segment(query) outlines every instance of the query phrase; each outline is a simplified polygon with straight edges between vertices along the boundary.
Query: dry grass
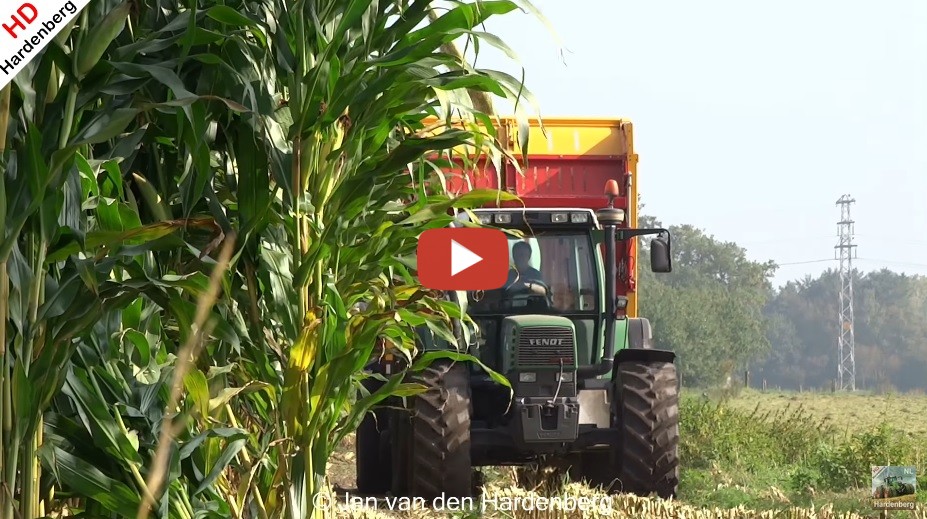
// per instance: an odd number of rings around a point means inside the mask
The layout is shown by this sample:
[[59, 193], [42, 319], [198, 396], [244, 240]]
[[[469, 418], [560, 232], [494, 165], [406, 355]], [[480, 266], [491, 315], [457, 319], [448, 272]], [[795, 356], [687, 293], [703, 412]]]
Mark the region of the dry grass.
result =
[[927, 395], [883, 394], [884, 395], [808, 392], [785, 392], [745, 390], [737, 397], [730, 400], [730, 405], [742, 410], [751, 411], [759, 405], [760, 411], [777, 411], [789, 406], [795, 408], [800, 405], [809, 413], [818, 419], [825, 419], [841, 430], [856, 432], [875, 429], [882, 421], [889, 423], [894, 428], [913, 436], [927, 437], [927, 414], [919, 411], [927, 408]]

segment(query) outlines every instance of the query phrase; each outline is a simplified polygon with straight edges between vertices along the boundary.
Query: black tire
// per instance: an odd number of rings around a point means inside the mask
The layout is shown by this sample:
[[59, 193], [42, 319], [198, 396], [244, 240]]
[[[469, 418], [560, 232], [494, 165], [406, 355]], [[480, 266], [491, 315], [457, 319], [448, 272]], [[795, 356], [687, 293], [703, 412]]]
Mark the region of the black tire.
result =
[[471, 398], [469, 372], [466, 364], [439, 358], [413, 380], [427, 387], [426, 391], [409, 399], [413, 415], [405, 422], [408, 432], [396, 431], [405, 437], [405, 442], [401, 436], [394, 444], [395, 452], [403, 459], [396, 467], [402, 481], [398, 481], [394, 474], [394, 489], [398, 494], [430, 500], [440, 496], [453, 497], [471, 497], [473, 479], [470, 448], [470, 432]]
[[613, 399], [614, 418], [621, 435], [619, 443], [620, 472], [618, 477], [621, 491], [644, 496], [654, 493], [663, 498], [675, 498], [678, 490], [679, 472], [678, 446], [679, 440], [678, 387], [676, 367], [672, 362], [653, 362], [627, 361], [616, 365], [615, 386], [617, 397]]
[[411, 424], [410, 413], [404, 409], [394, 409], [390, 414], [391, 450], [393, 463], [391, 468], [392, 492], [393, 496], [409, 496], [409, 473], [411, 445]]
[[[357, 430], [355, 439], [356, 461], [356, 481], [358, 494], [383, 494], [391, 490], [391, 454], [389, 438], [388, 422], [389, 418], [387, 409], [375, 408], [366, 415]], [[368, 391], [373, 392], [381, 382], [371, 379], [365, 379], [364, 384]]]

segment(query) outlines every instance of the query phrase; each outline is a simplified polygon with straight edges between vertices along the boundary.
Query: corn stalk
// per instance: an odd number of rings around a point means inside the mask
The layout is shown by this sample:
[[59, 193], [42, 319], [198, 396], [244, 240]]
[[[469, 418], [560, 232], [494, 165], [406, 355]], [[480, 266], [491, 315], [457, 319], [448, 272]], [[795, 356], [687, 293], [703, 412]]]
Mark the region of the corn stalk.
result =
[[[430, 153], [449, 151], [468, 142], [479, 150], [493, 143], [494, 129], [447, 131], [441, 138], [424, 136], [418, 114], [438, 115], [475, 90], [516, 96], [522, 85], [500, 73], [469, 68], [459, 52], [442, 54], [459, 34], [468, 33], [490, 16], [516, 10], [516, 4], [508, 2], [462, 4], [437, 17], [430, 1], [387, 3], [360, 1], [349, 5], [328, 1], [307, 1], [281, 9], [277, 39], [292, 43], [294, 74], [284, 74], [287, 63], [275, 62], [276, 75], [289, 80], [276, 86], [286, 99], [290, 116], [291, 191], [283, 197], [290, 224], [298, 332], [282, 339], [292, 345], [286, 355], [279, 423], [289, 441], [281, 445], [276, 481], [282, 486], [282, 500], [270, 504], [291, 517], [314, 516], [311, 497], [323, 489], [327, 461], [343, 431], [349, 430], [372, 402], [399, 388], [400, 378], [356, 407], [350, 401], [355, 376], [371, 357], [376, 339], [385, 333], [391, 346], [410, 358], [415, 355], [414, 325], [448, 326], [451, 315], [434, 297], [396, 279], [411, 279], [402, 258], [411, 254], [417, 233], [430, 226], [445, 226], [450, 200], [425, 203], [435, 192], [425, 192], [436, 166], [427, 162]], [[457, 206], [479, 205], [487, 195], [477, 193]], [[348, 309], [360, 302], [369, 303], [364, 311], [351, 313]], [[414, 317], [426, 308], [434, 316], [431, 321]], [[394, 204], [393, 214], [384, 214], [383, 207]], [[399, 15], [393, 24], [385, 22]]]
[[[177, 225], [144, 228], [132, 213], [132, 197], [116, 186], [120, 181], [115, 139], [139, 112], [122, 96], [102, 93], [106, 88], [81, 95], [85, 79], [98, 71], [101, 59], [125, 26], [130, 4], [106, 0], [96, 0], [82, 13], [76, 26], [59, 33], [51, 47], [19, 74], [0, 96], [0, 163], [4, 177], [0, 194], [1, 231], [0, 250], [0, 432], [0, 519], [45, 517], [54, 507], [54, 488], [43, 496], [41, 459], [59, 485], [71, 455], [56, 446], [63, 438], [46, 441], [45, 417], [68, 376], [72, 356], [88, 332], [105, 316], [138, 296], [138, 283], [125, 284], [125, 268], [133, 268], [132, 257], [153, 241], [171, 233]], [[126, 243], [138, 249], [109, 258], [109, 252], [119, 252]], [[94, 481], [87, 466], [79, 481]], [[98, 161], [94, 159], [95, 150], [108, 158]]]
[[[0, 446], [5, 446], [12, 433], [12, 405], [11, 382], [8, 375], [10, 371], [7, 354], [7, 324], [9, 316], [9, 288], [10, 284], [7, 258], [0, 258], [0, 370], [0, 429]], [[7, 476], [7, 468], [11, 463], [15, 465], [16, 461], [9, 459], [6, 448], [0, 447], [0, 517], [4, 519], [12, 517], [13, 489]], [[11, 86], [7, 85], [0, 92], [0, 171], [6, 171], [7, 153], [7, 137], [9, 122], [11, 94]], [[6, 189], [4, 181], [0, 187], [0, 201], [3, 205], [0, 209], [0, 229], [5, 229], [6, 217]]]

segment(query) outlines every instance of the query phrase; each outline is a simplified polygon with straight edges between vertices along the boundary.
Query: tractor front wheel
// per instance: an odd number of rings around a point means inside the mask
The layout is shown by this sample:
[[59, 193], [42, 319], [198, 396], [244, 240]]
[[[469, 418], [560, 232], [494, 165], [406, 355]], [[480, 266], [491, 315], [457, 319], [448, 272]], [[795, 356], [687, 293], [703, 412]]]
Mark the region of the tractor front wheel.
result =
[[679, 440], [679, 425], [678, 384], [676, 366], [671, 362], [630, 360], [619, 363], [616, 367], [614, 380], [616, 396], [613, 400], [613, 415], [620, 433], [618, 456], [620, 460], [620, 471], [619, 476], [621, 491], [644, 496], [654, 493], [663, 498], [672, 498], [677, 495], [679, 476], [678, 446]]
[[411, 403], [411, 416], [399, 420], [401, 429], [395, 443], [400, 462], [396, 467], [400, 481], [394, 480], [394, 489], [398, 494], [431, 499], [441, 496], [464, 498], [471, 496], [473, 479], [470, 448], [470, 435], [471, 397], [469, 371], [466, 364], [445, 359], [434, 360], [422, 373], [415, 376], [413, 382], [425, 385], [425, 391], [409, 399]]

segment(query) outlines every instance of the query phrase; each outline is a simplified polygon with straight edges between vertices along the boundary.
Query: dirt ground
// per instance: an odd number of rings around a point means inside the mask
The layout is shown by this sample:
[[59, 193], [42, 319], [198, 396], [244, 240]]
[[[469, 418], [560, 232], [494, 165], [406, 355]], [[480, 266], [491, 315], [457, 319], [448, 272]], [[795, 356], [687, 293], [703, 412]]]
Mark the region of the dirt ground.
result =
[[356, 488], [355, 453], [355, 438], [354, 434], [350, 434], [343, 441], [330, 460], [328, 470], [328, 475], [330, 479], [330, 483], [335, 490], [352, 490]]

